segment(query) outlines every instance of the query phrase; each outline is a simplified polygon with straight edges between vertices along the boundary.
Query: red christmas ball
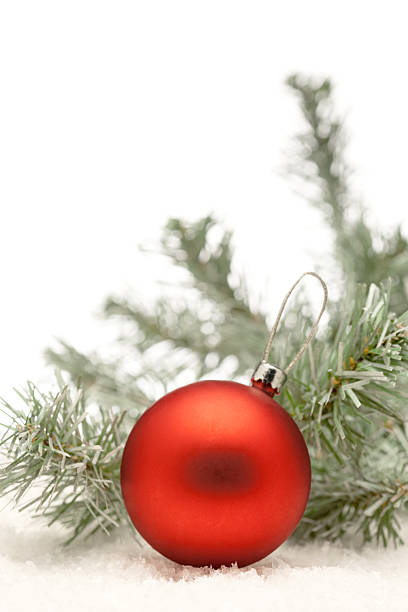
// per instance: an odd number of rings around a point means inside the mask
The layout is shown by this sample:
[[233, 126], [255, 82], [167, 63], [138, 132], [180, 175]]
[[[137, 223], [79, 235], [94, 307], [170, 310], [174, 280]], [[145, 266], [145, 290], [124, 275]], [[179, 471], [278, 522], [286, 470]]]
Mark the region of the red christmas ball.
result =
[[194, 383], [173, 391], [157, 401], [139, 418], [131, 432], [124, 449], [121, 467], [121, 487], [125, 506], [135, 527], [151, 546], [166, 557], [181, 564], [218, 567], [236, 562], [240, 566], [245, 566], [263, 558], [284, 542], [296, 527], [304, 512], [310, 491], [311, 473], [309, 454], [301, 432], [291, 417], [270, 395], [260, 389], [234, 382], [209, 380]]

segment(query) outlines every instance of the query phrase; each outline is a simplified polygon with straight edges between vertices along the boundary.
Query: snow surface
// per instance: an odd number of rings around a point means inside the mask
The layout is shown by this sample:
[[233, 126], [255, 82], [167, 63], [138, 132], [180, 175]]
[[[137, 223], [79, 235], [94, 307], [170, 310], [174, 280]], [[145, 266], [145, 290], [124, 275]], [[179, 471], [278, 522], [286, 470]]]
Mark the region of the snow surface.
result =
[[[216, 611], [224, 612], [253, 611], [289, 612], [354, 610], [365, 611], [408, 611], [408, 546], [385, 549], [369, 546], [360, 551], [327, 543], [298, 546], [286, 543], [266, 559], [246, 568], [231, 567], [218, 569], [184, 567], [171, 562], [147, 547], [140, 548], [123, 528], [110, 537], [97, 536], [90, 542], [77, 542], [68, 551], [60, 548], [64, 535], [59, 527], [50, 528], [9, 506], [1, 511], [0, 542], [0, 610], [6, 612], [22, 611], [61, 612], [74, 610], [94, 612], [135, 610], [140, 611]], [[405, 540], [408, 533], [408, 522], [404, 529]]]

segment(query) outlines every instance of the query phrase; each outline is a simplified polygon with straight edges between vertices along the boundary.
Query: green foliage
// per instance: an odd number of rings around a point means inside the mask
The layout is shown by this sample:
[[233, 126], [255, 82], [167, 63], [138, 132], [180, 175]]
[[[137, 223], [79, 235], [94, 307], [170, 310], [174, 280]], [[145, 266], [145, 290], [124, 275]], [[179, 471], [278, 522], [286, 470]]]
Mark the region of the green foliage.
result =
[[[105, 302], [105, 313], [107, 317], [117, 317], [135, 324], [143, 334], [138, 347], [145, 350], [164, 339], [169, 340], [172, 348], [187, 349], [196, 355], [198, 367], [197, 376], [202, 377], [214, 368], [213, 363], [221, 364], [227, 357], [234, 356], [239, 358], [231, 374], [235, 376], [251, 366], [251, 348], [258, 347], [265, 339], [266, 326], [264, 317], [251, 312], [248, 303], [248, 295], [243, 278], [238, 280], [237, 287], [233, 287], [231, 281], [233, 274], [231, 268], [232, 254], [230, 245], [231, 233], [224, 230], [219, 240], [211, 245], [212, 231], [216, 226], [216, 220], [209, 216], [189, 225], [177, 219], [170, 219], [164, 230], [161, 242], [161, 252], [175, 265], [185, 269], [188, 273], [187, 288], [195, 291], [195, 299], [192, 307], [191, 290], [188, 298], [177, 304], [165, 299], [159, 300], [154, 311], [150, 313], [143, 307], [123, 300], [110, 298]], [[241, 322], [248, 332], [249, 348], [246, 342], [244, 347], [236, 333], [236, 328]], [[205, 360], [211, 352], [210, 364]]]
[[[305, 515], [296, 532], [296, 536], [305, 539], [317, 536], [335, 540], [346, 534], [360, 533], [365, 541], [375, 538], [386, 544], [389, 539], [399, 540], [396, 511], [407, 505], [408, 481], [408, 442], [406, 426], [407, 419], [408, 373], [408, 311], [399, 317], [389, 311], [391, 283], [386, 286], [359, 286], [353, 303], [347, 307], [337, 329], [336, 337], [331, 345], [321, 340], [315, 342], [311, 358], [302, 362], [283, 393], [283, 403], [298, 423], [306, 439], [311, 456], [313, 474], [311, 495]], [[314, 353], [319, 356], [314, 364]]]
[[[47, 360], [70, 374], [72, 380], [77, 384], [81, 381], [94, 400], [112, 402], [125, 407], [131, 402], [139, 403], [137, 381], [146, 378], [147, 371], [150, 380], [161, 376], [160, 382], [163, 386], [183, 369], [187, 363], [195, 370], [193, 379], [202, 378], [218, 368], [227, 367], [230, 377], [245, 375], [254, 365], [254, 355], [260, 356], [268, 331], [264, 315], [250, 310], [247, 290], [244, 279], [238, 277], [232, 269], [231, 232], [223, 230], [217, 240], [213, 235], [213, 229], [221, 230], [214, 218], [209, 216], [188, 225], [177, 219], [170, 219], [163, 231], [160, 248], [160, 252], [174, 265], [186, 271], [183, 296], [172, 299], [160, 298], [149, 311], [140, 301], [109, 297], [104, 304], [104, 313], [107, 318], [114, 318], [127, 326], [125, 342], [127, 352], [134, 360], [131, 369], [133, 373], [126, 381], [119, 381], [122, 370], [119, 363], [109, 364], [100, 361], [96, 355], [85, 356], [66, 343], [60, 342], [60, 351], [46, 350]], [[160, 372], [145, 359], [151, 348], [161, 346]], [[245, 343], [237, 330], [244, 332]], [[135, 370], [141, 372], [139, 378], [134, 374]], [[173, 364], [179, 360], [179, 368]]]
[[[401, 541], [397, 514], [408, 507], [408, 453], [407, 418], [408, 380], [407, 243], [398, 227], [389, 237], [369, 227], [363, 207], [352, 198], [349, 170], [345, 161], [345, 141], [342, 123], [335, 116], [330, 81], [317, 82], [294, 75], [287, 82], [298, 97], [307, 129], [295, 139], [297, 152], [289, 172], [299, 178], [310, 203], [318, 209], [333, 232], [336, 272], [345, 285], [341, 300], [330, 303], [328, 327], [294, 366], [279, 400], [297, 422], [306, 439], [311, 456], [313, 473], [311, 495], [304, 518], [293, 536], [299, 539], [323, 538], [334, 540], [357, 535], [365, 541], [374, 539], [383, 544]], [[147, 308], [140, 300], [111, 297], [104, 304], [104, 316], [115, 320], [127, 331], [117, 338], [121, 356], [108, 362], [96, 354], [84, 355], [63, 341], [57, 350], [47, 350], [47, 360], [70, 375], [70, 384], [55, 395], [43, 395], [30, 383], [24, 396], [27, 412], [17, 411], [6, 403], [5, 410], [12, 418], [0, 447], [7, 458], [0, 473], [0, 492], [13, 493], [20, 508], [36, 504], [36, 516], [46, 516], [50, 523], [58, 520], [71, 529], [69, 539], [101, 529], [108, 533], [128, 518], [119, 493], [119, 469], [122, 447], [136, 417], [187, 373], [191, 381], [204, 377], [232, 377], [247, 380], [262, 354], [268, 331], [266, 315], [251, 308], [245, 280], [233, 269], [232, 235], [210, 215], [191, 224], [171, 218], [162, 232], [160, 251], [184, 275], [181, 290]], [[285, 318], [272, 349], [271, 361], [287, 364], [310, 328], [310, 320], [301, 303], [295, 303]], [[32, 483], [43, 491], [25, 505], [21, 499]], [[294, 328], [287, 322], [296, 319]]]
[[[126, 438], [126, 431], [123, 427], [125, 412], [106, 408], [97, 410], [93, 416], [89, 406], [85, 408], [82, 390], [76, 389], [73, 397], [67, 385], [62, 384], [59, 393], [43, 395], [32, 383], [28, 383], [26, 392], [19, 395], [27, 407], [27, 412], [15, 409], [4, 401], [8, 416], [12, 416], [12, 424], [5, 432], [1, 443], [7, 454], [9, 462], [0, 472], [0, 493], [15, 493], [14, 500], [21, 510], [35, 505], [33, 516], [45, 517], [50, 525], [58, 521], [72, 529], [66, 545], [81, 534], [88, 536], [100, 529], [108, 534], [123, 521], [127, 520], [119, 485], [121, 455]], [[23, 496], [32, 486], [38, 494], [38, 487], [32, 485], [40, 485], [40, 493], [25, 503], [21, 500]]]
[[295, 179], [300, 179], [301, 189], [308, 194], [308, 201], [323, 214], [327, 224], [332, 228], [335, 245], [334, 253], [337, 266], [341, 268], [342, 276], [346, 283], [348, 291], [352, 294], [357, 283], [378, 283], [391, 276], [393, 283], [393, 291], [391, 297], [392, 309], [399, 314], [406, 310], [408, 302], [408, 243], [398, 227], [389, 235], [378, 228], [370, 228], [366, 219], [368, 212], [362, 204], [353, 197], [350, 186], [352, 172], [345, 160], [345, 147], [346, 139], [342, 122], [337, 118], [334, 108], [331, 83], [328, 79], [316, 84], [312, 79], [306, 79], [299, 75], [292, 75], [287, 80], [287, 84], [298, 97], [306, 125], [306, 130], [295, 138], [295, 152], [288, 167], [289, 174]]

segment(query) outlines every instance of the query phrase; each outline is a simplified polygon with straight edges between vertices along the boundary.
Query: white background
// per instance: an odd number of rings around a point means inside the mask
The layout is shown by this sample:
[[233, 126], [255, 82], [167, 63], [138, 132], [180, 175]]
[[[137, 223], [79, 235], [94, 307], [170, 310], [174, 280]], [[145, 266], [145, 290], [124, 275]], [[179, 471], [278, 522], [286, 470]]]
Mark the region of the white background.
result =
[[[234, 231], [237, 268], [245, 272], [254, 297], [266, 292], [265, 307], [275, 311], [283, 293], [299, 274], [324, 259], [330, 251], [330, 234], [322, 226], [319, 215], [296, 196], [278, 174], [291, 138], [303, 126], [295, 100], [282, 83], [288, 74], [294, 71], [333, 78], [339, 112], [345, 115], [350, 139], [349, 158], [356, 169], [355, 189], [369, 207], [371, 221], [386, 229], [401, 221], [408, 230], [406, 166], [408, 90], [405, 2], [349, 2], [165, 1], [3, 1], [0, 6], [0, 203], [1, 209], [0, 394], [7, 395], [13, 385], [22, 386], [27, 378], [46, 384], [48, 378], [41, 351], [59, 335], [85, 351], [105, 344], [112, 332], [95, 319], [95, 312], [106, 295], [128, 289], [146, 297], [157, 292], [157, 282], [169, 278], [162, 259], [145, 259], [136, 248], [141, 242], [155, 244], [169, 215], [194, 220], [212, 211]], [[279, 262], [279, 273], [272, 280], [268, 260]]]

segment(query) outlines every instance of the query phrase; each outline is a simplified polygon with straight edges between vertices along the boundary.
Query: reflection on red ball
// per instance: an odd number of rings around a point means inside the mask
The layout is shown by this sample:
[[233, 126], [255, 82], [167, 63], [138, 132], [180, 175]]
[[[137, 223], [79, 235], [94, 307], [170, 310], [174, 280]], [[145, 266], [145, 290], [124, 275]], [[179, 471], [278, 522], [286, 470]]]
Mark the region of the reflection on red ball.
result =
[[121, 489], [126, 508], [135, 527], [150, 545], [166, 557], [182, 564], [218, 567], [235, 563], [244, 566], [261, 559], [278, 547], [294, 530], [302, 516], [309, 496], [311, 476], [310, 461], [305, 441], [296, 424], [284, 409], [268, 394], [256, 388], [233, 382], [212, 380], [193, 383], [171, 392], [152, 405], [137, 421], [130, 434], [123, 453], [121, 469]]

